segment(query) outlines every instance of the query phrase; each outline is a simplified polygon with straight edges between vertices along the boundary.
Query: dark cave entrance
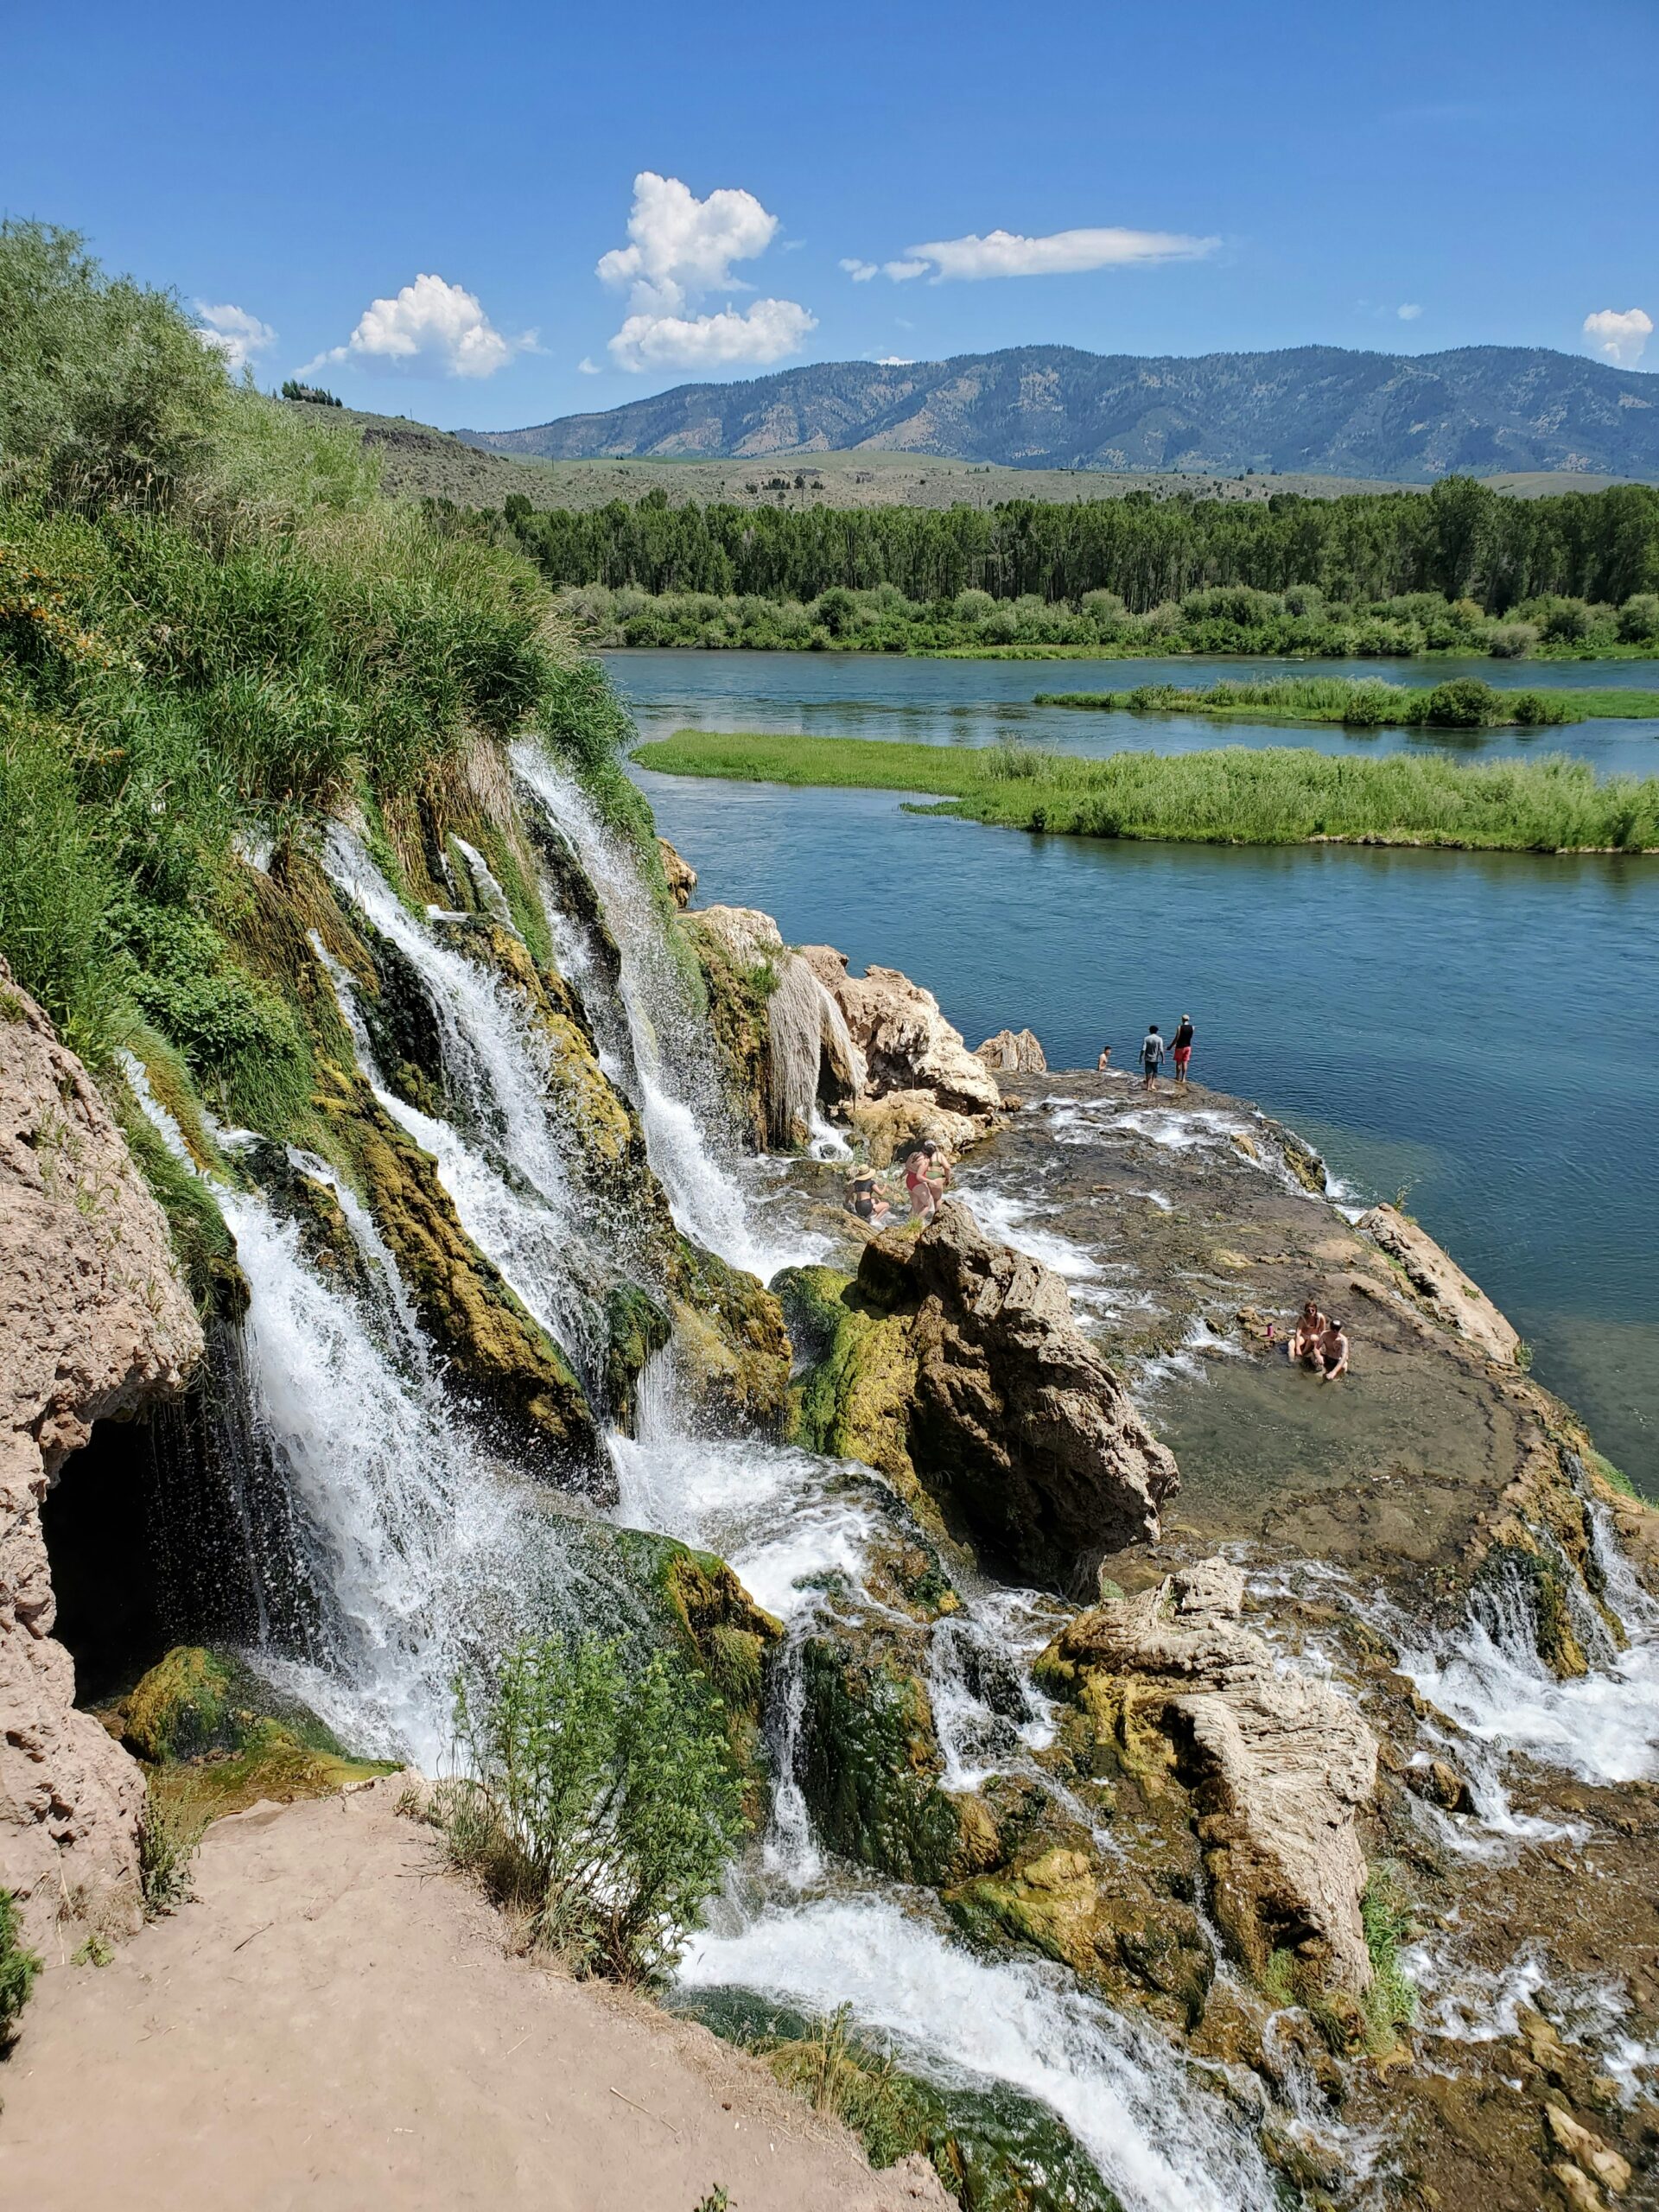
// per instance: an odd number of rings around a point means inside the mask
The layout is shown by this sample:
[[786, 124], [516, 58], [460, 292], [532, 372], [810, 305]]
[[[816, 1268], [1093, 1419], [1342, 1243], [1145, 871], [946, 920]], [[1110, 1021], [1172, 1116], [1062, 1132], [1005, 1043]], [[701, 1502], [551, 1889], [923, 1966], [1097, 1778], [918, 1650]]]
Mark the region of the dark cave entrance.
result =
[[313, 1656], [317, 1638], [316, 1608], [287, 1492], [251, 1414], [238, 1325], [213, 1319], [206, 1357], [192, 1389], [143, 1421], [95, 1422], [87, 1445], [66, 1460], [42, 1507], [42, 1527], [58, 1608], [54, 1635], [75, 1660], [77, 1704], [91, 1707], [115, 1700], [175, 1644], [272, 1648], [297, 1656]]

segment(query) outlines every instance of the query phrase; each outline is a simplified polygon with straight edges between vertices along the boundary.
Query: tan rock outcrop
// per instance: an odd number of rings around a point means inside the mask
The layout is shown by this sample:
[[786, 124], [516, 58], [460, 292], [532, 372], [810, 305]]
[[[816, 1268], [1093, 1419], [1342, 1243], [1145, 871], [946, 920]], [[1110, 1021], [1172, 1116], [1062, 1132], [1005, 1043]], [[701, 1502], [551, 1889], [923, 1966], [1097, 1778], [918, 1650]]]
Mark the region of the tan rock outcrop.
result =
[[1041, 1043], [1028, 1027], [1016, 1032], [1005, 1028], [977, 1046], [974, 1055], [996, 1073], [1046, 1073], [1048, 1065]]
[[1358, 1224], [1388, 1255], [1398, 1262], [1414, 1296], [1433, 1318], [1501, 1363], [1514, 1365], [1520, 1340], [1518, 1333], [1493, 1303], [1418, 1224], [1390, 1205], [1382, 1203], [1363, 1214]]
[[999, 1563], [1052, 1583], [1091, 1572], [1103, 1554], [1158, 1535], [1160, 1505], [1180, 1486], [1174, 1459], [1142, 1423], [1115, 1370], [1073, 1324], [1065, 1281], [1035, 1259], [987, 1237], [965, 1205], [951, 1199], [918, 1238], [891, 1231], [865, 1247], [857, 1288], [873, 1307], [911, 1313], [909, 1339], [917, 1374], [906, 1445], [918, 1479], [952, 1524]]
[[664, 878], [675, 906], [683, 911], [689, 906], [698, 880], [697, 873], [667, 839], [658, 836], [657, 842]]
[[1000, 1109], [1000, 1090], [991, 1071], [967, 1049], [960, 1033], [945, 1020], [934, 996], [898, 970], [872, 965], [862, 978], [843, 977], [836, 993], [853, 1039], [867, 1062], [867, 1095], [879, 1096], [895, 1090], [925, 1091], [945, 1110], [988, 1120]]
[[1244, 1580], [1237, 1568], [1217, 1556], [1185, 1569], [1133, 1598], [1090, 1609], [1072, 1621], [1045, 1653], [1039, 1669], [1047, 1680], [1070, 1687], [1127, 1759], [1147, 1771], [1163, 1764], [1191, 1790], [1218, 1917], [1255, 1974], [1265, 1974], [1273, 1953], [1287, 1949], [1325, 1986], [1363, 1996], [1374, 1978], [1359, 1908], [1368, 1874], [1355, 1820], [1375, 1790], [1377, 1740], [1354, 1704], [1324, 1681], [1278, 1669], [1270, 1646], [1241, 1623]]
[[137, 1821], [144, 1793], [139, 1768], [90, 1715], [75, 1710], [73, 1660], [52, 1637], [55, 1607], [39, 1509], [64, 1459], [87, 1441], [93, 1421], [132, 1414], [149, 1400], [178, 1389], [203, 1344], [194, 1308], [175, 1274], [166, 1225], [90, 1077], [0, 961], [0, 1342], [6, 1348], [0, 1363], [0, 1883], [18, 1898], [26, 1929], [38, 1942], [67, 1904], [111, 1921], [133, 1912], [137, 1893]]

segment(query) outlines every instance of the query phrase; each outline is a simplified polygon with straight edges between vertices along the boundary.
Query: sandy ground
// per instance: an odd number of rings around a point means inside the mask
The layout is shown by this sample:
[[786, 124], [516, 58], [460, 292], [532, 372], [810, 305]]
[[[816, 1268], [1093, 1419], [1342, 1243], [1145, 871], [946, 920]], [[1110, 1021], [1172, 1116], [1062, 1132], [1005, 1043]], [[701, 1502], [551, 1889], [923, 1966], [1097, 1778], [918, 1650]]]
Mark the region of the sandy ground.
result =
[[102, 2204], [127, 2212], [451, 2211], [473, 2205], [508, 2212], [690, 2212], [719, 2184], [736, 2212], [908, 2212], [949, 2203], [931, 2174], [910, 2166], [873, 2176], [854, 2145], [777, 2087], [761, 2065], [640, 1999], [570, 1981], [505, 1955], [500, 1922], [480, 1897], [438, 1867], [429, 1830], [395, 1815], [397, 1778], [340, 1796], [289, 1807], [260, 1806], [211, 1828], [197, 1861], [197, 1900], [131, 1941], [104, 1969], [52, 1964], [26, 2013], [23, 2036], [0, 2072], [0, 2202], [62, 2212]]

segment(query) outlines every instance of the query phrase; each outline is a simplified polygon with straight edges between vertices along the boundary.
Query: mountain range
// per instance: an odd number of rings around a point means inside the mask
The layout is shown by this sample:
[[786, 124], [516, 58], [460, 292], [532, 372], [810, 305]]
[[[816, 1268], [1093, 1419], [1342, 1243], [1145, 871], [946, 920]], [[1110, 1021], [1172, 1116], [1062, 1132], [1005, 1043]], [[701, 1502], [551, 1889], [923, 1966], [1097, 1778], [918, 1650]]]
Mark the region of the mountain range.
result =
[[511, 431], [459, 431], [460, 439], [485, 450], [558, 460], [626, 457], [739, 459], [842, 450], [903, 452], [1024, 467], [1297, 473], [1428, 483], [1450, 472], [1559, 471], [1659, 479], [1659, 377], [1539, 348], [1480, 346], [1413, 356], [1319, 346], [1186, 358], [1099, 355], [1068, 346], [1033, 345], [934, 362], [812, 364], [747, 381], [683, 385], [612, 409]]

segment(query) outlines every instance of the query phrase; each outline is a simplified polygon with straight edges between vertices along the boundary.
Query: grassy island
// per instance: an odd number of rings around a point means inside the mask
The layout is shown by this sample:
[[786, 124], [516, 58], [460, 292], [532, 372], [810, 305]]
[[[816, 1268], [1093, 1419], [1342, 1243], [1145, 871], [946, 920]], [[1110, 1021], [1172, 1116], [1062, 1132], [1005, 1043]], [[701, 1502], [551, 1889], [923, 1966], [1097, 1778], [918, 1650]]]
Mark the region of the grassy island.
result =
[[1501, 690], [1467, 677], [1433, 686], [1407, 686], [1375, 679], [1314, 677], [1251, 682], [1224, 680], [1207, 688], [1154, 683], [1121, 691], [1038, 693], [1033, 704], [1083, 710], [1192, 714], [1292, 724], [1331, 724], [1350, 728], [1421, 727], [1453, 728], [1537, 728], [1598, 719], [1659, 717], [1659, 693], [1630, 689]]
[[1127, 753], [1096, 760], [1010, 745], [970, 749], [868, 741], [686, 730], [635, 749], [634, 760], [658, 772], [735, 780], [942, 794], [931, 810], [1042, 832], [1146, 841], [1274, 844], [1329, 842], [1497, 850], [1635, 852], [1659, 849], [1659, 778], [1597, 778], [1589, 765], [1561, 759], [1474, 765], [1410, 754], [1355, 760], [1306, 749], [1236, 747], [1173, 756]]

